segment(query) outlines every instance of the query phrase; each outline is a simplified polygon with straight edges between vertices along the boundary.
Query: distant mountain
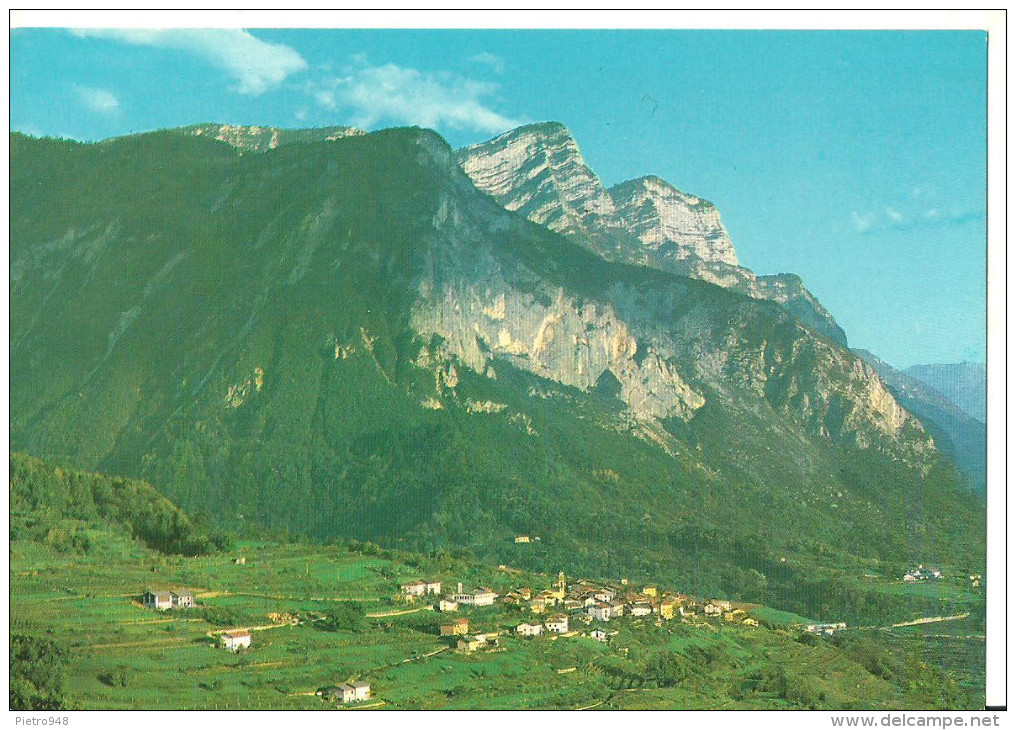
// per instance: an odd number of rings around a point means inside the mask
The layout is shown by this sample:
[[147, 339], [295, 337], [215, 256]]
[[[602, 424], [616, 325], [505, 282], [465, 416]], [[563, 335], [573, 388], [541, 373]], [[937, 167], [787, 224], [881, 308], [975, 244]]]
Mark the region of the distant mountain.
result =
[[202, 136], [224, 142], [244, 152], [265, 152], [284, 144], [334, 141], [348, 137], [364, 135], [364, 131], [355, 127], [337, 126], [318, 128], [296, 129], [284, 129], [262, 126], [249, 126], [207, 123], [181, 128], [176, 131], [197, 136]]
[[486, 142], [457, 151], [460, 165], [477, 187], [493, 196], [501, 205], [555, 231], [574, 237], [581, 245], [608, 260], [650, 267], [711, 282], [755, 298], [773, 300], [808, 326], [844, 347], [847, 343], [846, 334], [795, 274], [760, 276], [738, 264], [738, 258], [716, 207], [709, 201], [681, 191], [655, 175], [623, 182], [607, 190], [584, 160], [570, 131], [558, 122], [545, 122], [520, 127]]
[[948, 398], [923, 381], [897, 370], [866, 350], [854, 349], [855, 353], [874, 368], [885, 385], [905, 408], [918, 417], [935, 440], [936, 445], [951, 456], [970, 479], [974, 488], [983, 495], [986, 490], [986, 425], [964, 412]]
[[[238, 133], [243, 143], [175, 130], [83, 144], [11, 135], [10, 354], [10, 438], [13, 448], [84, 468], [144, 478], [185, 509], [206, 511], [224, 526], [252, 523], [321, 537], [340, 536], [428, 550], [462, 546], [485, 558], [553, 571], [656, 577], [695, 589], [804, 608], [839, 571], [928, 561], [983, 573], [983, 507], [916, 417], [899, 404], [871, 366], [779, 304], [663, 269], [614, 260], [588, 250], [600, 218], [569, 214], [577, 233], [565, 236], [507, 210], [463, 173], [455, 152], [434, 132], [412, 128], [289, 144], [281, 132]], [[535, 167], [567, 200], [603, 200], [593, 189], [579, 194], [554, 177], [557, 161]], [[856, 607], [893, 599], [845, 582], [837, 587]], [[512, 537], [539, 533], [539, 546], [520, 552]], [[667, 233], [678, 248], [698, 234]]]
[[913, 365], [903, 372], [925, 383], [944, 395], [971, 417], [986, 424], [986, 365], [982, 363], [960, 363], [950, 364]]

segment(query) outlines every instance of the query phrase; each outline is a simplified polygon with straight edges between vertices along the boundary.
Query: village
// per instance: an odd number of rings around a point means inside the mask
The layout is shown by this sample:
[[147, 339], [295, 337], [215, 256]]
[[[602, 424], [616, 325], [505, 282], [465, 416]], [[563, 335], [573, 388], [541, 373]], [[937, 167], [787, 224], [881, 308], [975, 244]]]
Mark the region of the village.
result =
[[[607, 644], [619, 633], [611, 627], [623, 618], [636, 619], [635, 627], [648, 620], [659, 627], [672, 619], [693, 624], [720, 621], [750, 627], [759, 627], [759, 621], [747, 613], [750, 606], [719, 599], [706, 600], [648, 585], [637, 588], [624, 578], [615, 583], [579, 580], [569, 583], [562, 571], [548, 588], [514, 587], [502, 595], [484, 586], [466, 589], [460, 581], [452, 591], [442, 591], [444, 584], [439, 580], [415, 580], [400, 584], [397, 593], [388, 597], [393, 605], [403, 607], [386, 615], [430, 611], [449, 616], [434, 631], [446, 643], [443, 650], [466, 654], [507, 650], [503, 640], [511, 636], [524, 641], [579, 638]], [[352, 706], [373, 698], [370, 683], [362, 678], [317, 690], [316, 694], [326, 701]], [[193, 593], [186, 591], [149, 591], [141, 595], [140, 606], [161, 612], [193, 609], [197, 606]], [[254, 645], [254, 632], [263, 626], [209, 632], [219, 648], [236, 653], [250, 651]], [[304, 622], [289, 614], [269, 614], [275, 624]], [[504, 611], [521, 619], [514, 627], [505, 630]], [[832, 633], [823, 624], [821, 630], [809, 625], [805, 630], [817, 633]], [[495, 606], [503, 608], [496, 618], [483, 610]], [[235, 559], [234, 564], [243, 565], [243, 559]]]
[[[757, 605], [716, 598], [704, 598], [622, 578], [611, 581], [567, 578], [563, 571], [543, 586], [510, 580], [521, 572], [501, 564], [497, 571], [508, 580], [498, 580], [501, 593], [486, 586], [466, 587], [462, 582], [425, 578], [377, 585], [381, 593], [374, 598], [382, 609], [365, 615], [378, 621], [432, 611], [436, 621], [419, 624], [440, 643], [430, 653], [416, 652], [404, 662], [416, 661], [444, 652], [477, 657], [486, 654], [512, 650], [513, 642], [551, 642], [570, 639], [612, 645], [620, 633], [644, 632], [651, 627], [666, 627], [670, 621], [717, 631], [724, 625], [750, 631], [761, 628]], [[266, 614], [271, 624], [209, 631], [208, 636], [223, 650], [240, 654], [256, 649], [255, 632], [287, 625], [313, 625], [322, 618], [311, 613], [298, 615], [274, 610]], [[366, 702], [375, 699], [367, 669], [364, 676], [354, 674], [342, 682], [318, 688], [312, 693], [333, 705], [352, 708], [367, 707]], [[146, 609], [162, 612], [183, 611], [201, 607], [190, 590], [148, 590], [134, 603]], [[828, 637], [848, 627], [845, 622], [812, 623], [801, 621], [796, 624], [797, 632]], [[941, 580], [941, 571], [920, 565], [904, 574], [903, 583]], [[236, 566], [247, 565], [244, 557], [230, 560]], [[626, 652], [622, 645], [615, 651]]]
[[[517, 636], [531, 639], [545, 635], [564, 638], [580, 636], [605, 643], [618, 632], [607, 631], [610, 621], [626, 617], [654, 617], [657, 625], [675, 618], [692, 622], [698, 617], [717, 619], [757, 627], [758, 620], [748, 615], [746, 606], [736, 606], [729, 601], [717, 599], [704, 600], [669, 591], [659, 591], [656, 586], [647, 585], [638, 590], [624, 578], [616, 585], [580, 580], [570, 585], [562, 571], [551, 588], [538, 590], [528, 587], [513, 588], [502, 597], [484, 586], [465, 592], [460, 582], [454, 592], [442, 595], [440, 582], [419, 580], [403, 584], [401, 598], [407, 602], [426, 600], [432, 596], [437, 597], [435, 608], [443, 613], [456, 612], [461, 607], [490, 606], [499, 600], [528, 617], [513, 628]], [[476, 632], [467, 618], [457, 618], [441, 627], [441, 636], [457, 637], [456, 649], [464, 653], [499, 646], [499, 632]]]

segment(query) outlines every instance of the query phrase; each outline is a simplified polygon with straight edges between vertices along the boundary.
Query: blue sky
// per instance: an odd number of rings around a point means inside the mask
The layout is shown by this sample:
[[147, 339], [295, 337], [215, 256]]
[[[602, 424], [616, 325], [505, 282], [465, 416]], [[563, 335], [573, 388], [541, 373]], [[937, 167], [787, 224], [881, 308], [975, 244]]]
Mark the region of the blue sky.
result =
[[406, 124], [434, 127], [455, 146], [478, 142], [521, 123], [553, 119], [570, 127], [588, 162], [607, 185], [651, 173], [717, 203], [742, 263], [760, 273], [797, 272], [846, 330], [852, 346], [867, 348], [900, 368], [918, 363], [976, 361], [985, 359], [985, 35], [980, 32], [575, 31], [267, 30], [103, 30], [20, 29], [11, 32], [11, 129], [32, 133], [88, 140], [204, 121], [289, 126], [352, 124], [370, 129]]

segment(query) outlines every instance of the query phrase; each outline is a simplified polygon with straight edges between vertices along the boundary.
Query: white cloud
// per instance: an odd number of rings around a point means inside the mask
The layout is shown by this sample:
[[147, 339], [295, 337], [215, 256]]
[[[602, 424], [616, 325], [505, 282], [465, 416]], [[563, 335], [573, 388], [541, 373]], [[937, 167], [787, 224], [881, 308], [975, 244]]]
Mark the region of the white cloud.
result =
[[104, 115], [113, 115], [119, 111], [119, 101], [116, 95], [112, 92], [106, 89], [78, 85], [74, 85], [74, 91], [78, 98], [84, 105], [87, 108], [94, 113]]
[[307, 64], [297, 51], [283, 44], [264, 42], [241, 29], [75, 29], [70, 32], [79, 37], [101, 38], [133, 45], [178, 50], [193, 55], [226, 72], [237, 82], [236, 91], [242, 94], [257, 96], [279, 85], [289, 76], [307, 68]]
[[493, 69], [498, 74], [503, 73], [505, 65], [504, 59], [494, 54], [487, 52], [482, 52], [467, 59], [471, 62], [486, 65]]
[[470, 80], [447, 72], [428, 72], [388, 64], [381, 66], [366, 65], [362, 58], [342, 76], [322, 84], [313, 84], [310, 91], [320, 105], [329, 109], [346, 108], [352, 112], [351, 124], [369, 128], [381, 123], [412, 124], [435, 128], [465, 129], [493, 133], [519, 126], [522, 122], [500, 115], [483, 102], [497, 91], [497, 85]]
[[958, 209], [944, 210], [937, 207], [929, 208], [923, 211], [913, 210], [905, 214], [891, 207], [885, 207], [882, 212], [852, 212], [852, 223], [859, 234], [872, 234], [890, 231], [906, 231], [947, 227], [957, 227], [972, 223], [984, 222], [985, 213], [983, 209]]
[[874, 216], [870, 213], [862, 215], [855, 211], [852, 211], [852, 217], [856, 230], [862, 233], [867, 231], [874, 225], [875, 221]]

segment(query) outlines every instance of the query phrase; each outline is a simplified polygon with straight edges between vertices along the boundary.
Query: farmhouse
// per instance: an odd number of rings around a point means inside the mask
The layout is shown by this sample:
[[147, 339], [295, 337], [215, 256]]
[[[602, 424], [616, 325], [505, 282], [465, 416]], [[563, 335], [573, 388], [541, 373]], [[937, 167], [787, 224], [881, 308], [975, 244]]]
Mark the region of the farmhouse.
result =
[[370, 684], [361, 681], [330, 688], [324, 692], [330, 698], [345, 703], [358, 701], [369, 699], [370, 695]]
[[143, 596], [142, 602], [145, 607], [157, 610], [167, 610], [173, 607], [171, 592], [163, 591], [158, 592], [148, 591]]
[[469, 634], [469, 620], [466, 618], [457, 618], [450, 624], [440, 626], [440, 632], [441, 636], [463, 636]]
[[942, 575], [940, 570], [932, 568], [927, 568], [922, 565], [918, 565], [917, 567], [907, 572], [902, 579], [906, 582], [912, 582], [930, 580], [937, 580], [941, 579]]
[[804, 628], [806, 632], [814, 634], [822, 634], [831, 636], [838, 630], [846, 628], [846, 623], [840, 622], [838, 623], [831, 623], [809, 624]]
[[172, 606], [174, 608], [190, 608], [194, 606], [194, 599], [192, 594], [188, 592], [174, 593], [170, 593]]
[[476, 636], [471, 636], [467, 635], [458, 640], [457, 645], [457, 649], [466, 653], [475, 651], [486, 644], [486, 637]]
[[424, 595], [426, 588], [426, 583], [421, 580], [414, 581], [404, 584], [401, 587], [402, 592], [406, 595], [413, 596], [420, 596]]
[[235, 652], [239, 651], [242, 648], [250, 648], [252, 641], [251, 631], [241, 629], [241, 630], [228, 631], [220, 634], [220, 642], [223, 648]]
[[441, 612], [458, 611], [458, 603], [450, 596], [446, 596], [439, 601], [439, 609]]
[[553, 633], [562, 634], [568, 632], [568, 617], [563, 614], [557, 614], [548, 618], [544, 625], [545, 625], [547, 631]]
[[731, 610], [731, 605], [729, 601], [713, 600], [704, 605], [704, 613], [708, 616], [720, 616], [725, 612]]
[[607, 632], [601, 629], [595, 629], [588, 634], [589, 637], [593, 639], [602, 643], [607, 643], [608, 639], [608, 635]]
[[537, 623], [533, 624], [529, 623], [521, 623], [516, 628], [516, 633], [521, 636], [525, 636], [529, 637], [542, 635], [543, 630], [543, 625]]
[[439, 581], [426, 581], [419, 580], [404, 584], [401, 587], [403, 594], [410, 596], [419, 596], [435, 594], [440, 594], [441, 584]]

